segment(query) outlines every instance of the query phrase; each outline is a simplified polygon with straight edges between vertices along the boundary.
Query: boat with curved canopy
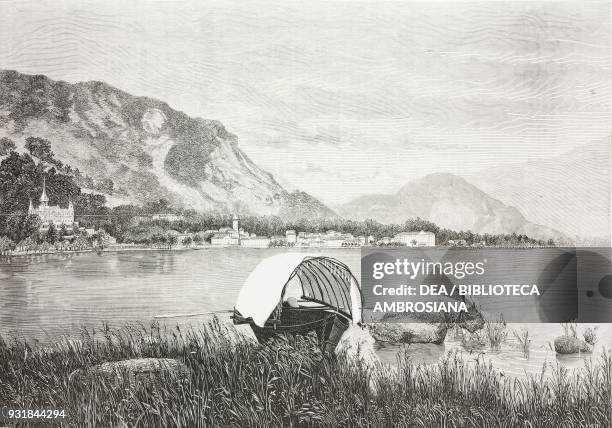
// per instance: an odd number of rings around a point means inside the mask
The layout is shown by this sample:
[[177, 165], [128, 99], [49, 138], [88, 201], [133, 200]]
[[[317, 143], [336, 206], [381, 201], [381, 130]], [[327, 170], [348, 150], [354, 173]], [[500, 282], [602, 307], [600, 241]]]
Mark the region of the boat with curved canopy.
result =
[[249, 324], [260, 343], [280, 334], [302, 334], [315, 333], [324, 351], [332, 352], [346, 329], [352, 324], [361, 324], [363, 297], [357, 280], [346, 265], [334, 258], [300, 253], [289, 253], [276, 255], [262, 260], [249, 276], [239, 294], [232, 318], [235, 324]]

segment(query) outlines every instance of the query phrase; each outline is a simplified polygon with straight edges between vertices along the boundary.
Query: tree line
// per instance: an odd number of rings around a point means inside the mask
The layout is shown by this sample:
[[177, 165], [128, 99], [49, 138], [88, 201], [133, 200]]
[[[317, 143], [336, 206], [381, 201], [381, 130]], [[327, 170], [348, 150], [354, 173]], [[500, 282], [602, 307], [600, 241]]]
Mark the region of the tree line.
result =
[[[386, 237], [391, 238], [404, 231], [425, 231], [435, 233], [437, 245], [449, 245], [450, 241], [459, 242], [469, 246], [481, 245], [486, 246], [552, 246], [556, 244], [552, 239], [547, 241], [535, 239], [523, 234], [501, 234], [475, 233], [471, 231], [456, 231], [443, 228], [432, 222], [419, 218], [410, 219], [401, 224], [385, 224], [372, 220], [359, 221], [347, 219], [303, 219], [287, 221], [278, 216], [270, 215], [263, 216], [245, 215], [241, 217], [241, 227], [250, 233], [274, 238], [284, 237], [286, 231], [292, 229], [298, 232], [325, 233], [328, 229], [357, 236], [373, 237], [376, 242]], [[215, 230], [232, 225], [232, 213], [213, 212], [202, 213], [192, 210], [180, 210], [172, 209], [167, 201], [160, 201], [142, 206], [124, 205], [107, 210], [104, 217], [90, 220], [98, 227], [106, 230], [120, 242], [141, 243], [145, 244], [151, 241], [155, 235], [162, 235], [171, 230], [195, 234], [207, 241]], [[180, 215], [180, 219], [172, 221], [161, 219], [153, 219], [151, 215], [165, 212]]]
[[[119, 243], [134, 243], [150, 245], [174, 245], [171, 231], [186, 232], [198, 235], [198, 240], [210, 238], [211, 233], [202, 233], [231, 225], [232, 212], [211, 212], [203, 213], [188, 209], [174, 209], [167, 200], [162, 199], [139, 206], [135, 205], [123, 205], [111, 208], [105, 206], [105, 196], [82, 193], [78, 170], [55, 159], [49, 140], [30, 136], [26, 140], [27, 153], [16, 153], [14, 142], [6, 138], [0, 138], [0, 155], [5, 156], [0, 163], [0, 221], [0, 236], [5, 236], [14, 243], [18, 243], [31, 236], [37, 241], [53, 244], [60, 239], [54, 236], [56, 230], [45, 236], [36, 235], [40, 227], [39, 219], [28, 214], [29, 199], [37, 203], [40, 196], [44, 176], [50, 205], [66, 207], [71, 200], [75, 209], [75, 215], [81, 226], [103, 230], [115, 237]], [[410, 219], [401, 224], [385, 224], [372, 220], [359, 221], [339, 218], [320, 219], [316, 218], [288, 220], [272, 215], [261, 216], [243, 215], [241, 219], [242, 227], [249, 232], [261, 236], [277, 237], [285, 235], [286, 230], [292, 229], [301, 232], [321, 233], [332, 230], [357, 236], [373, 237], [376, 241], [406, 231], [426, 231], [435, 233], [437, 245], [447, 245], [452, 241], [465, 243], [465, 245], [506, 246], [533, 246], [556, 245], [552, 239], [547, 241], [534, 239], [523, 234], [482, 234], [469, 231], [458, 231], [442, 228], [434, 223], [420, 218]], [[172, 213], [181, 216], [179, 220], [171, 221], [160, 219], [154, 220], [151, 214]], [[106, 184], [107, 190], [112, 191], [112, 182]]]

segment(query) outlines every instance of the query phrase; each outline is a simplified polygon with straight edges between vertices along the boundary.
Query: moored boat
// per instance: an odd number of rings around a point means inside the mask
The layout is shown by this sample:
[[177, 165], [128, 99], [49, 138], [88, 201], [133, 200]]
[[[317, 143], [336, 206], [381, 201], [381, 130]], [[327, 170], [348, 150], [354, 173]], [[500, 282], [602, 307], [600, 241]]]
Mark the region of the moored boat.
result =
[[327, 352], [333, 352], [344, 331], [352, 324], [361, 324], [362, 294], [357, 280], [346, 265], [334, 258], [300, 253], [278, 254], [261, 261], [248, 277], [239, 295], [233, 314], [234, 324], [249, 324], [260, 343], [281, 334], [300, 335], [315, 333], [322, 348]]

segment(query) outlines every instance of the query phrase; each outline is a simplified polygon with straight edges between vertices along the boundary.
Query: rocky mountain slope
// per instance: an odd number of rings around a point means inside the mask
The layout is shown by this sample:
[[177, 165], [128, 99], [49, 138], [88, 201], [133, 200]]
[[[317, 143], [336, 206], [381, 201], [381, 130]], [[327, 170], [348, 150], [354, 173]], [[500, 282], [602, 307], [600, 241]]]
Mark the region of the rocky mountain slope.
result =
[[382, 194], [362, 196], [341, 206], [338, 210], [339, 214], [358, 220], [369, 218], [388, 223], [402, 223], [410, 218], [419, 217], [433, 222], [443, 227], [456, 230], [470, 230], [481, 233], [513, 233], [524, 234], [537, 239], [559, 239], [563, 237], [561, 233], [550, 228], [529, 222], [516, 208], [504, 204], [488, 195], [462, 178], [452, 174], [437, 173], [409, 182], [394, 194]]
[[234, 211], [253, 214], [281, 214], [287, 219], [306, 216], [313, 217], [333, 217], [335, 213], [314, 198], [303, 192], [288, 192], [268, 173], [254, 164], [238, 146], [238, 139], [218, 121], [191, 117], [155, 99], [134, 96], [101, 82], [84, 82], [73, 84], [57, 81], [38, 75], [26, 75], [13, 71], [0, 71], [0, 137], [9, 137], [23, 151], [25, 138], [32, 136], [50, 140], [56, 158], [97, 180], [111, 179], [114, 184], [113, 199], [140, 204], [165, 198], [177, 206], [205, 210]]
[[599, 141], [595, 141], [550, 159], [533, 161], [497, 168], [474, 174], [468, 179], [484, 191], [507, 204], [519, 207], [526, 217], [538, 223], [554, 225], [566, 235], [593, 242], [597, 242], [601, 245], [610, 245], [610, 230], [612, 177], [609, 173], [612, 169], [612, 145], [610, 137]]

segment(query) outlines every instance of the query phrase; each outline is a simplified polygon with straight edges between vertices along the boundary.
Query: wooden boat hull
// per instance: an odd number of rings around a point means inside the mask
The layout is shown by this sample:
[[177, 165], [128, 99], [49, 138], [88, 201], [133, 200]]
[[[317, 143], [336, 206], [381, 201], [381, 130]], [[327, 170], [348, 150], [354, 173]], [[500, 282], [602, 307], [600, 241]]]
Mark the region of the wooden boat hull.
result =
[[334, 312], [317, 309], [297, 308], [284, 308], [279, 320], [268, 320], [263, 327], [258, 326], [251, 320], [247, 321], [251, 327], [255, 335], [260, 343], [264, 343], [271, 338], [284, 334], [295, 335], [307, 335], [314, 332], [322, 349], [326, 352], [332, 353], [335, 349], [342, 335], [349, 326], [348, 320]]

